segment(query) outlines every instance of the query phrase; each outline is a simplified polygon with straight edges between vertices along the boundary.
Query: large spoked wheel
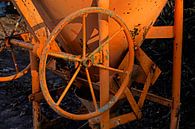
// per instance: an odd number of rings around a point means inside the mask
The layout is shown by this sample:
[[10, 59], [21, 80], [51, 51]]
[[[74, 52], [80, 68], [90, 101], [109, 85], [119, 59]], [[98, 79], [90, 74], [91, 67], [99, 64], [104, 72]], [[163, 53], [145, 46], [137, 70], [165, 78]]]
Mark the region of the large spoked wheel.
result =
[[[50, 107], [60, 115], [71, 119], [78, 120], [86, 120], [100, 115], [104, 112], [112, 107], [118, 100], [123, 93], [129, 83], [131, 76], [132, 71], [134, 62], [134, 44], [129, 31], [127, 27], [120, 17], [113, 13], [112, 11], [97, 7], [91, 7], [82, 9], [68, 16], [61, 21], [55, 28], [52, 32], [47, 41], [44, 48], [40, 58], [39, 72], [41, 88], [44, 96], [46, 100]], [[93, 102], [95, 108], [93, 112], [91, 112], [84, 114], [79, 114], [71, 113], [65, 110], [60, 106], [62, 102], [74, 81], [79, 75], [79, 71], [81, 73], [85, 73], [86, 79], [87, 80]], [[64, 60], [74, 62], [75, 64], [75, 71], [61, 95], [56, 102], [51, 95], [47, 84], [46, 75], [47, 59], [50, 57], [55, 58], [59, 58]], [[120, 29], [102, 43], [95, 49], [91, 52], [87, 52], [86, 37], [87, 30], [86, 27], [86, 16], [90, 14], [101, 14], [106, 15], [114, 20], [120, 27]], [[97, 103], [97, 99], [94, 92], [93, 82], [90, 76], [90, 67], [94, 67], [98, 69], [105, 69], [111, 72], [115, 72], [119, 74], [122, 74], [124, 78], [119, 87], [117, 91], [105, 105], [100, 108]], [[83, 34], [82, 47], [82, 53], [79, 55], [75, 55], [70, 53], [59, 51], [58, 52], [50, 50], [50, 46], [63, 29], [66, 26], [78, 17], [82, 18], [82, 30]], [[119, 34], [121, 31], [125, 36], [128, 44], [129, 62], [128, 67], [124, 70], [116, 68], [109, 66], [104, 66], [101, 61], [101, 56], [97, 57], [104, 46], [109, 43], [109, 41]], [[94, 58], [99, 58], [98, 61]]]
[[0, 31], [1, 29], [0, 38], [0, 82], [4, 82], [11, 81], [15, 80], [27, 74], [30, 69], [30, 64], [24, 63], [26, 62], [25, 55], [27, 56], [28, 53], [29, 52], [21, 48], [13, 46], [10, 44], [9, 43], [9, 39], [12, 37], [20, 38], [20, 35], [18, 34], [15, 35], [15, 32], [19, 23], [18, 21], [18, 23], [9, 35], [2, 23], [0, 21]]

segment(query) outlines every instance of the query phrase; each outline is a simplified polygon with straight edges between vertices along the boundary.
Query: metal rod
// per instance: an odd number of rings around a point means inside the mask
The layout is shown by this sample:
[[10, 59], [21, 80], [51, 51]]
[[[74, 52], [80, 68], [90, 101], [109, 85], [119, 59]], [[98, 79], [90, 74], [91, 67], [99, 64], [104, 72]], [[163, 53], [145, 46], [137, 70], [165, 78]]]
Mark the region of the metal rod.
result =
[[60, 58], [66, 60], [80, 62], [82, 61], [78, 56], [67, 53], [61, 52], [48, 52], [48, 55], [58, 58]]
[[[166, 98], [159, 96], [156, 95], [151, 93], [147, 93], [146, 99], [153, 102], [160, 104], [167, 107], [170, 107], [172, 103], [172, 100], [170, 100]], [[131, 88], [132, 93], [135, 97], [136, 96], [140, 97], [142, 92], [143, 91], [133, 88]]]
[[16, 72], [17, 73], [19, 73], [19, 70], [18, 65], [16, 60], [16, 56], [14, 50], [11, 48], [10, 47], [11, 53], [11, 54], [14, 65]]
[[28, 43], [21, 40], [13, 39], [11, 39], [9, 43], [16, 46], [24, 48], [31, 50], [33, 50], [33, 44]]
[[76, 77], [78, 74], [81, 68], [81, 65], [80, 65], [75, 72], [73, 76], [66, 87], [59, 99], [56, 104], [57, 105], [59, 106], [61, 102], [70, 88], [72, 84], [76, 78]]
[[86, 56], [86, 42], [87, 44], [86, 38], [87, 34], [86, 27], [86, 15], [83, 15], [83, 58], [87, 57]]
[[113, 35], [106, 39], [106, 41], [105, 41], [99, 45], [99, 47], [94, 50], [88, 57], [94, 56], [93, 55], [101, 50], [102, 50], [102, 49], [106, 44], [107, 46], [109, 42], [122, 31], [124, 30], [124, 28], [120, 28], [120, 29], [116, 31]]
[[174, 24], [174, 35], [175, 39], [174, 40], [173, 57], [173, 73], [172, 90], [172, 102], [173, 100], [171, 111], [171, 118], [170, 129], [175, 129], [179, 128], [179, 119], [180, 101], [181, 78], [181, 74], [182, 56], [182, 44], [183, 26], [183, 0], [175, 0], [175, 7]]
[[98, 110], [97, 99], [96, 101], [95, 93], [93, 88], [92, 83], [88, 69], [86, 67], [86, 73], [88, 81], [91, 94], [93, 101], [96, 112]]
[[102, 69], [108, 70], [111, 71], [125, 74], [126, 72], [126, 71], [114, 68], [106, 66], [99, 64], [93, 64], [93, 66], [98, 67]]

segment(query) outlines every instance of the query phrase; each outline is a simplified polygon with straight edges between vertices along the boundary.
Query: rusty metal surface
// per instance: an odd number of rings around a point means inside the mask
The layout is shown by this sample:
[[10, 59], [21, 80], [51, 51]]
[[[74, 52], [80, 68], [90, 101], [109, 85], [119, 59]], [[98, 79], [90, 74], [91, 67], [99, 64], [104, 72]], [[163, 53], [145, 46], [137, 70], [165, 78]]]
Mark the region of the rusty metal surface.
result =
[[[30, 50], [32, 85], [32, 95], [42, 94], [51, 108], [60, 115], [75, 120], [88, 120], [92, 118], [101, 118], [96, 122], [100, 124], [101, 129], [106, 129], [113, 128], [119, 125], [141, 118], [141, 110], [146, 99], [159, 103], [166, 106], [171, 106], [171, 118], [170, 129], [174, 129], [178, 128], [179, 124], [180, 94], [182, 41], [183, 7], [183, 0], [175, 0], [175, 19], [174, 26], [153, 26], [154, 23], [168, 0], [162, 0], [158, 1], [154, 0], [125, 0], [122, 2], [118, 0], [109, 1], [109, 0], [104, 1], [86, 0], [82, 1], [64, 0], [49, 1], [45, 0], [40, 1], [36, 0], [27, 0], [23, 1], [13, 0], [12, 1], [17, 9], [25, 19], [29, 27], [30, 34], [24, 37], [31, 41], [29, 43], [15, 39], [7, 40], [7, 45], [11, 44], [17, 46], [25, 48]], [[172, 97], [172, 101], [149, 93], [149, 89], [157, 80], [161, 72], [160, 68], [152, 61], [140, 47], [144, 40], [155, 38], [174, 38]], [[50, 55], [53, 58], [59, 58], [68, 61], [75, 62], [75, 72], [57, 101], [54, 101], [49, 91], [46, 81], [46, 70], [49, 66], [54, 71], [56, 63], [47, 64], [47, 59]], [[94, 111], [84, 114], [74, 114], [64, 110], [59, 106], [74, 82], [78, 86], [80, 81], [88, 84], [93, 102]], [[111, 118], [109, 110], [117, 102], [123, 98], [127, 99], [133, 112]], [[40, 129], [40, 108], [39, 101], [31, 98], [33, 105], [33, 123], [35, 129]], [[4, 78], [0, 77], [0, 81], [9, 81], [18, 78], [26, 73], [30, 66], [20, 72], [16, 68], [17, 74]], [[145, 85], [141, 91], [136, 89], [132, 90], [131, 87], [132, 81], [136, 81]], [[110, 79], [115, 71], [118, 73], [120, 78], [118, 83], [114, 82]], [[100, 106], [94, 93], [94, 89], [98, 89], [100, 93]], [[86, 78], [76, 78], [79, 73], [86, 75]], [[140, 96], [137, 103], [133, 95]], [[139, 62], [138, 66], [133, 63], [135, 58]], [[89, 67], [95, 67], [96, 71], [91, 71]], [[13, 52], [12, 54], [13, 60], [15, 59]]]

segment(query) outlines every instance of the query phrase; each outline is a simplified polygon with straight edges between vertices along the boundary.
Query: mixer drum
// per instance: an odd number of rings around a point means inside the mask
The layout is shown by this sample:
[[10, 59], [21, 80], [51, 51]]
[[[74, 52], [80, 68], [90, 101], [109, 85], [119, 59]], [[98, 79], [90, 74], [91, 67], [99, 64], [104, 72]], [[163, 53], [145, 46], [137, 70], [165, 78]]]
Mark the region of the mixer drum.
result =
[[[121, 3], [121, 0], [111, 0], [110, 3], [110, 9], [122, 18], [127, 25], [136, 43], [139, 44], [144, 38], [150, 26], [154, 24], [154, 22], [159, 15], [167, 0], [158, 0], [160, 1], [152, 0], [123, 0]], [[42, 0], [40, 1], [34, 1], [35, 5], [37, 5], [40, 7], [38, 9], [42, 8], [40, 11], [46, 25], [52, 30], [57, 24], [62, 19], [72, 13], [86, 7], [92, 7], [97, 6], [97, 0]], [[81, 19], [76, 19], [73, 23], [69, 24], [61, 33], [60, 37], [62, 42], [62, 47], [67, 51], [76, 54], [80, 54], [82, 50], [82, 28]], [[114, 67], [118, 66], [123, 58], [127, 49], [128, 45], [124, 36], [124, 34], [119, 34], [114, 39], [110, 41], [110, 56], [110, 66]], [[87, 39], [87, 43], [88, 51], [93, 51], [97, 47], [99, 40], [98, 18], [97, 14], [92, 14], [87, 17]], [[109, 35], [111, 35], [119, 29], [119, 27], [114, 21], [110, 20], [109, 23]]]
[[[50, 28], [51, 32], [43, 49], [40, 59], [39, 72], [41, 88], [44, 96], [47, 102], [58, 114], [71, 119], [78, 120], [85, 120], [96, 117], [109, 109], [117, 102], [128, 86], [130, 81], [133, 69], [135, 55], [134, 50], [134, 45], [140, 45], [147, 33], [149, 29], [154, 23], [165, 4], [167, 0], [156, 1], [152, 0], [148, 1], [142, 0], [137, 1], [129, 0], [125, 0], [122, 4], [120, 0], [111, 1], [109, 9], [105, 9], [97, 7], [97, 1], [85, 0], [53, 0], [49, 1], [44, 0], [40, 2], [34, 1], [38, 8], [45, 23]], [[57, 101], [56, 99], [50, 95], [47, 83], [46, 76], [47, 62], [50, 56], [53, 58], [61, 58], [75, 63], [74, 71], [69, 80], [63, 92]], [[91, 94], [95, 108], [94, 112], [90, 112], [83, 114], [77, 114], [69, 112], [60, 105], [76, 78], [78, 74], [82, 81], [87, 81]], [[110, 77], [107, 76], [105, 81], [109, 81], [109, 90], [113, 95], [109, 98], [108, 102], [101, 106], [97, 104], [96, 96], [94, 91], [93, 82], [98, 85], [96, 88], [100, 96], [102, 93], [98, 84], [103, 82], [99, 76], [103, 77], [105, 75], [99, 73], [98, 69], [106, 69], [109, 73]], [[101, 45], [99, 45], [100, 34], [99, 29], [103, 28], [103, 25], [99, 27], [99, 15], [108, 16], [108, 21], [104, 23], [108, 25], [109, 36], [104, 39], [101, 39]], [[49, 51], [53, 40], [57, 41], [62, 49], [62, 51]], [[133, 96], [129, 95], [131, 105], [137, 105], [134, 109], [138, 117], [140, 117], [138, 111], [138, 106]], [[118, 67], [126, 55], [128, 63], [127, 61], [124, 66]], [[103, 49], [103, 44], [107, 43], [109, 39], [109, 49]], [[109, 60], [109, 65], [104, 64], [104, 60]], [[107, 86], [103, 84], [99, 86]], [[131, 94], [131, 90], [127, 93]], [[71, 71], [71, 68], [66, 70]], [[105, 33], [102, 30], [101, 33]]]

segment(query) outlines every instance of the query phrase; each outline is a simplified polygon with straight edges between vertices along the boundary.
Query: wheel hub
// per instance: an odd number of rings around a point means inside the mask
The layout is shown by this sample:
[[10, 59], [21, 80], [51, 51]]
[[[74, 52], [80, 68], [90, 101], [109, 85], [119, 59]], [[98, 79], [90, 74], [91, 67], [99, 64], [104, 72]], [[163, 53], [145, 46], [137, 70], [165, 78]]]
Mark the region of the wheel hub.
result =
[[92, 66], [92, 62], [91, 59], [87, 58], [85, 59], [84, 59], [82, 63], [84, 67], [88, 68]]

